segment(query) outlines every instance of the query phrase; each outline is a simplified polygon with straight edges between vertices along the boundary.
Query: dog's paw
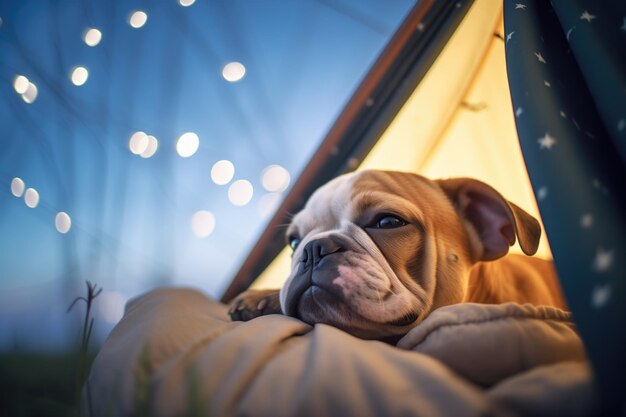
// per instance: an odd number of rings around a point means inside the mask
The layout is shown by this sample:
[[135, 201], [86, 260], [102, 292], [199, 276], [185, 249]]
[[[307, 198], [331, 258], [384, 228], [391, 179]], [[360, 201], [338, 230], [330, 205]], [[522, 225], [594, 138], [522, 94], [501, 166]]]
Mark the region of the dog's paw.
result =
[[247, 321], [262, 315], [275, 314], [281, 314], [279, 295], [279, 290], [247, 290], [240, 294], [230, 303], [229, 314], [232, 321]]

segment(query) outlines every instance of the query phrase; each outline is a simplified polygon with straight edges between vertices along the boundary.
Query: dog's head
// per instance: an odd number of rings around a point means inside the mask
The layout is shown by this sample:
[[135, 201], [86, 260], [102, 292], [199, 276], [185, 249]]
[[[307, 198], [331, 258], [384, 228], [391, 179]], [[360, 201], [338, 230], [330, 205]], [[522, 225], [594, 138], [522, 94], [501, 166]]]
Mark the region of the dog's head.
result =
[[479, 181], [465, 178], [433, 181], [416, 174], [384, 171], [361, 171], [336, 178], [316, 191], [311, 197], [303, 210], [294, 217], [286, 233], [288, 243], [293, 249], [292, 271], [280, 294], [281, 307], [284, 314], [296, 317], [310, 323], [327, 323], [364, 338], [380, 338], [404, 334], [435, 308], [464, 301], [469, 268], [478, 261], [494, 260], [505, 255], [517, 239], [526, 255], [536, 252], [541, 229], [535, 219], [505, 199], [491, 187]]

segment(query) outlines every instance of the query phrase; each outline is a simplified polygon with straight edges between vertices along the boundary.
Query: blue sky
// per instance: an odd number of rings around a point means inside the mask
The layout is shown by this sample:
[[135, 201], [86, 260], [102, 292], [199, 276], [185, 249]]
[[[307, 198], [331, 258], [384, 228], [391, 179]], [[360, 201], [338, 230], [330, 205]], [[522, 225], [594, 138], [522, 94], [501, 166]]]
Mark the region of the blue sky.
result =
[[[143, 1], [3, 1], [0, 6], [0, 213], [0, 349], [60, 349], [73, 341], [79, 311], [66, 316], [65, 309], [75, 296], [82, 294], [87, 278], [104, 288], [97, 314], [98, 339], [103, 339], [117, 318], [125, 300], [158, 285], [193, 286], [214, 297], [219, 297], [267, 222], [270, 211], [260, 212], [261, 201], [279, 201], [287, 190], [269, 196], [261, 182], [261, 172], [272, 164], [285, 168], [293, 182], [372, 63], [413, 4], [407, 0], [198, 1], [184, 8], [175, 0]], [[129, 151], [129, 137], [140, 130], [158, 139], [158, 151], [145, 159]], [[255, 192], [247, 205], [237, 207], [229, 201], [228, 187], [240, 178], [249, 181]], [[38, 207], [30, 208], [11, 192], [11, 182], [17, 177], [40, 194]], [[208, 210], [216, 221], [211, 234], [200, 239], [189, 226], [193, 215]], [[216, 185], [211, 179], [211, 167], [219, 160], [231, 160], [236, 172], [228, 185]], [[184, 159], [176, 151], [177, 140], [185, 131], [197, 134], [200, 146], [192, 156]], [[15, 89], [14, 79], [21, 74], [37, 87], [37, 98], [29, 105]], [[227, 82], [221, 72], [228, 62], [241, 62], [247, 71], [239, 82]], [[55, 229], [55, 215], [65, 211], [73, 223], [65, 235]], [[77, 65], [88, 69], [88, 80], [81, 86], [74, 85], [69, 76]], [[97, 46], [87, 46], [82, 37], [87, 28], [97, 28], [103, 35]], [[129, 15], [141, 9], [149, 19], [137, 30], [129, 25]]]

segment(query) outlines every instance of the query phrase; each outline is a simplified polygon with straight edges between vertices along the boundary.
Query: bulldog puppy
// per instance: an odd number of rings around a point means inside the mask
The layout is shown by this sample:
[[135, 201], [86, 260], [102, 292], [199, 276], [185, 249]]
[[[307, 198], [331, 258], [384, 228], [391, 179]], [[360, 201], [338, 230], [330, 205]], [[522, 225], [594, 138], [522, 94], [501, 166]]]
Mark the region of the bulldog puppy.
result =
[[541, 232], [538, 221], [483, 182], [468, 177], [433, 181], [412, 173], [384, 171], [361, 171], [338, 177], [317, 190], [311, 197], [303, 210], [294, 217], [286, 232], [287, 242], [293, 250], [291, 273], [281, 290], [248, 290], [234, 299], [229, 312], [233, 320], [248, 320], [260, 315], [278, 313], [298, 318], [310, 324], [325, 323], [342, 329], [358, 337], [370, 339], [381, 339], [405, 334], [437, 307], [464, 302], [492, 303], [517, 302], [566, 308], [551, 262], [519, 255], [506, 255], [517, 239], [523, 252], [529, 256], [536, 252]]

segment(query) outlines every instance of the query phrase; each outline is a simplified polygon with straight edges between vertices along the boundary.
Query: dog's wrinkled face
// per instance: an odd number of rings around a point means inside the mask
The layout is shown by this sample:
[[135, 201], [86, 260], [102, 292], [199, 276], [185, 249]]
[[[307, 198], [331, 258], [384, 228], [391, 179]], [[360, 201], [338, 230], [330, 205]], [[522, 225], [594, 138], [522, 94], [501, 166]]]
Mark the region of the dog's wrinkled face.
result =
[[287, 232], [288, 243], [294, 248], [291, 274], [280, 292], [281, 307], [284, 314], [300, 318], [308, 323], [326, 323], [343, 329], [359, 337], [378, 338], [404, 334], [436, 307], [462, 301], [466, 287], [465, 276], [470, 264], [468, 234], [452, 203], [438, 184], [423, 177], [407, 173], [375, 171], [364, 171], [340, 176], [315, 192], [303, 210], [295, 216]]

